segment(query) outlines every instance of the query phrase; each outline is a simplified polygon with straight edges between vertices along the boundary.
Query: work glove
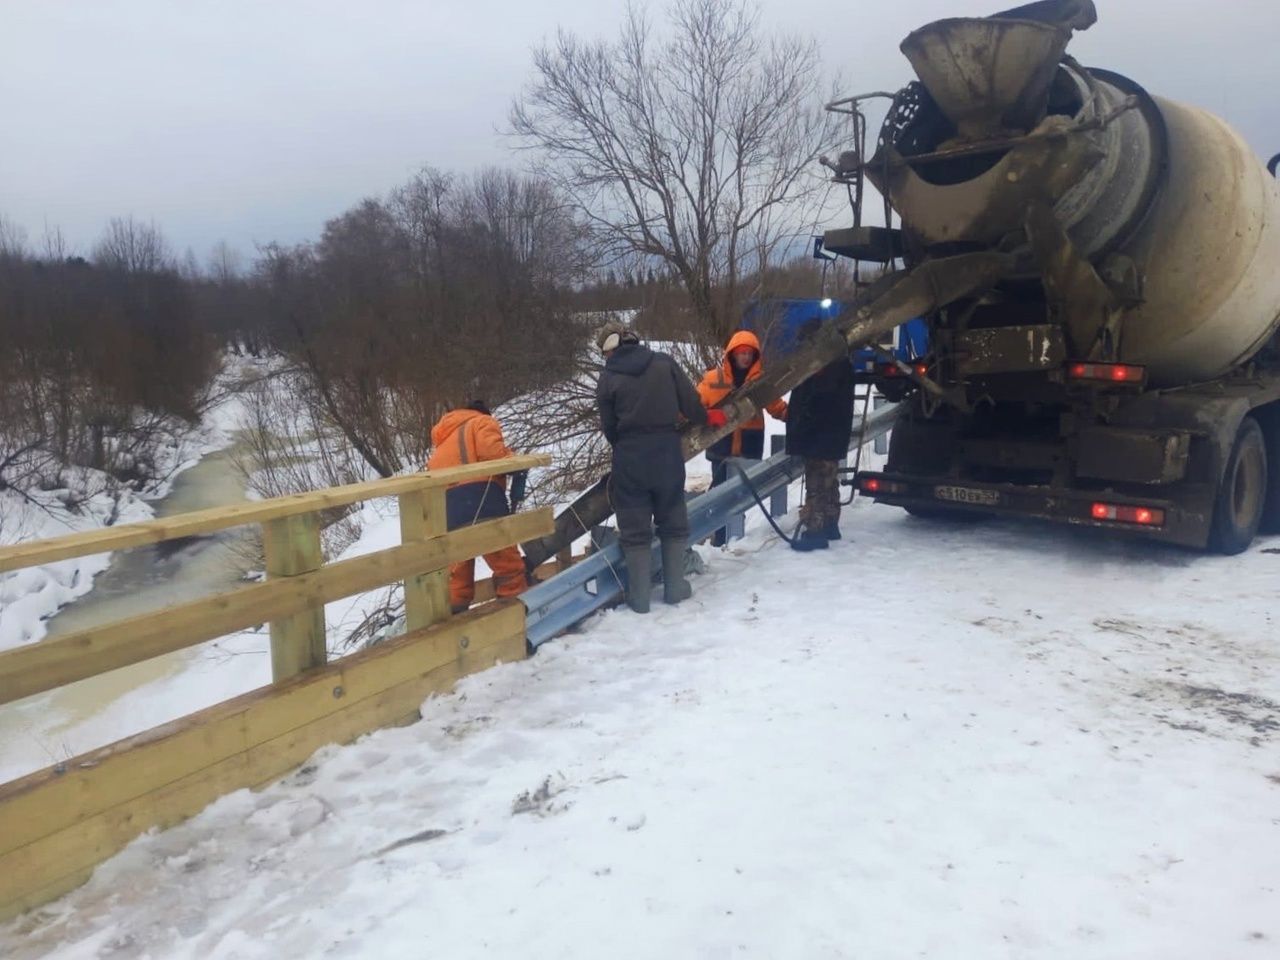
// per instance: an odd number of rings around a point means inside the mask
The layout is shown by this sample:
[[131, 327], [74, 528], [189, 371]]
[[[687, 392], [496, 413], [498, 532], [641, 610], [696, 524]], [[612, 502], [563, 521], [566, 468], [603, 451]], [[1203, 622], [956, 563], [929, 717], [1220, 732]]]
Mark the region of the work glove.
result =
[[512, 512], [516, 511], [525, 500], [528, 475], [528, 470], [515, 472], [511, 476], [511, 487], [509, 496]]
[[719, 409], [711, 409], [707, 411], [707, 426], [714, 429], [718, 429], [727, 425], [727, 417], [724, 411]]

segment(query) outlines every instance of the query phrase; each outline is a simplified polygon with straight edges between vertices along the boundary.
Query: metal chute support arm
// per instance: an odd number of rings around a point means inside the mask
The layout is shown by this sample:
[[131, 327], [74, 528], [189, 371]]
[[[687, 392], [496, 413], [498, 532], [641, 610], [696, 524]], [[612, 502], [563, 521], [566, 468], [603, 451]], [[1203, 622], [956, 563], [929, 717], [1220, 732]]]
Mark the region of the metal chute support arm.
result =
[[[985, 291], [1014, 268], [1014, 256], [996, 251], [984, 251], [927, 261], [910, 270], [883, 276], [798, 351], [767, 368], [762, 376], [736, 392], [718, 407], [726, 413], [727, 426], [717, 429], [686, 427], [682, 439], [686, 460], [703, 451], [833, 361], [847, 355], [848, 351], [874, 342], [908, 320]], [[534, 569], [609, 517], [613, 512], [607, 496], [607, 474], [556, 517], [554, 533], [523, 545], [527, 566]]]

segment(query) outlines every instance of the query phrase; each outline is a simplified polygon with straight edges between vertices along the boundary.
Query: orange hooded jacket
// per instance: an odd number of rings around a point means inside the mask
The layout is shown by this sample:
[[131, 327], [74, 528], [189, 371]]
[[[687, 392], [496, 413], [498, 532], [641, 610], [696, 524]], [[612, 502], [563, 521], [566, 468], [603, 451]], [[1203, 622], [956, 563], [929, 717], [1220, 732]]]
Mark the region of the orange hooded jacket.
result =
[[[506, 446], [499, 423], [493, 417], [468, 408], [459, 408], [446, 413], [434, 426], [431, 433], [433, 449], [427, 464], [427, 470], [441, 469], [484, 461], [504, 459], [515, 455]], [[480, 483], [491, 480], [506, 490], [506, 475], [490, 478], [478, 478], [470, 482]]]
[[[759, 340], [755, 334], [749, 331], [738, 331], [731, 337], [718, 367], [708, 370], [696, 388], [704, 406], [709, 409], [718, 404], [736, 389], [733, 377], [732, 352], [741, 347], [749, 347], [755, 351], [757, 357], [743, 379], [743, 385], [760, 377], [762, 373], [762, 353]], [[730, 449], [725, 451], [723, 455], [738, 456], [742, 454], [742, 431], [764, 431], [764, 414], [760, 414], [740, 426], [731, 436]], [[785, 421], [787, 413], [787, 403], [780, 398], [766, 406], [767, 411], [776, 419]], [[724, 441], [719, 441], [715, 446], [719, 448]]]

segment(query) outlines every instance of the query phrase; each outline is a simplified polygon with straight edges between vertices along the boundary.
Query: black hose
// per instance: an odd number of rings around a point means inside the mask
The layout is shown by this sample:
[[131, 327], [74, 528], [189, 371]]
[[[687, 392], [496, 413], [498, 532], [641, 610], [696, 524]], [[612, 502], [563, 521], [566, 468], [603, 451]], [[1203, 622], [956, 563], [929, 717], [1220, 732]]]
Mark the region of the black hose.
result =
[[1278, 168], [1280, 168], [1280, 153], [1271, 158], [1268, 164], [1268, 169], [1272, 176], [1275, 177], [1280, 176], [1278, 173]]
[[763, 514], [776, 533], [789, 545], [794, 545], [795, 538], [787, 535], [775, 521], [759, 494], [757, 489], [741, 466], [735, 462], [731, 462], [730, 465], [736, 470]]

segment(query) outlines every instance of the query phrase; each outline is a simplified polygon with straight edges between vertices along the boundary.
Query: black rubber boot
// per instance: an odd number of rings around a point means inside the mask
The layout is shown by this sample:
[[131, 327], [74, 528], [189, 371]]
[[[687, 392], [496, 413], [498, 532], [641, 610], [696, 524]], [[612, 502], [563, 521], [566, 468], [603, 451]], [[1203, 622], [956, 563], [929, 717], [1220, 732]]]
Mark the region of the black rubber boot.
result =
[[626, 595], [628, 605], [635, 613], [646, 614], [650, 611], [650, 604], [652, 584], [652, 551], [649, 546], [643, 547], [629, 547], [624, 549], [624, 560], [627, 572], [628, 587]]
[[792, 549], [801, 552], [829, 549], [829, 541], [823, 532], [819, 531], [806, 530], [792, 542]]
[[823, 535], [830, 541], [841, 540], [842, 536], [837, 522], [832, 522], [823, 529]]
[[661, 546], [663, 582], [664, 586], [664, 603], [675, 605], [692, 597], [692, 588], [685, 576], [684, 567], [685, 554], [688, 547], [688, 540], [664, 540]]

